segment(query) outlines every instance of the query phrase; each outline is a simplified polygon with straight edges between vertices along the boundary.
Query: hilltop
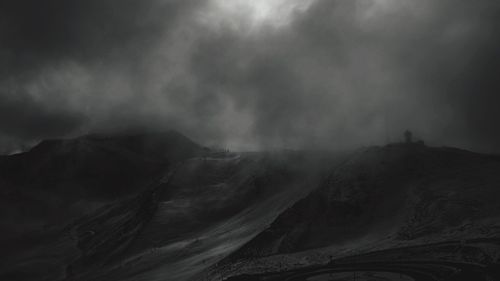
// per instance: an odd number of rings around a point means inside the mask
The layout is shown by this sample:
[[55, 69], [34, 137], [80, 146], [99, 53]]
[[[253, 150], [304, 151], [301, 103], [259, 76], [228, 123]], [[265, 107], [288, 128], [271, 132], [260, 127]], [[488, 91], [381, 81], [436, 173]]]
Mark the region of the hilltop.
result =
[[[404, 247], [458, 241], [471, 241], [475, 239], [498, 239], [500, 232], [500, 208], [497, 201], [500, 196], [500, 157], [481, 154], [453, 148], [437, 148], [414, 144], [398, 144], [360, 150], [333, 171], [319, 187], [279, 215], [270, 226], [227, 258], [224, 266], [213, 270], [228, 275], [252, 274], [297, 269], [314, 265], [320, 266], [341, 258], [359, 255], [358, 261], [376, 260], [371, 252]], [[430, 247], [418, 254], [410, 250], [393, 251], [400, 259], [411, 253], [407, 258], [436, 259], [460, 262], [465, 261], [486, 264], [498, 262], [500, 247], [484, 242], [483, 248], [471, 246], [471, 253], [456, 253], [454, 248], [446, 250]], [[374, 256], [385, 261], [387, 255]], [[364, 259], [362, 255], [367, 255], [371, 258]], [[247, 280], [262, 280], [257, 278]]]

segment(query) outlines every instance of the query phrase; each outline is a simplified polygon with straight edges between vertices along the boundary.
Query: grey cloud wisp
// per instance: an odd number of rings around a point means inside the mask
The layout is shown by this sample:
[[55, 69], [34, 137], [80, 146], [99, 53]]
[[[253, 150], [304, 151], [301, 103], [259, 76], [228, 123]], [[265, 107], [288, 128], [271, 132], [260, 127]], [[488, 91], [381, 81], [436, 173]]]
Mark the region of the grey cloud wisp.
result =
[[176, 129], [200, 142], [238, 149], [291, 148], [320, 148], [340, 149], [399, 140], [402, 132], [409, 127], [418, 136], [433, 144], [458, 146], [485, 152], [500, 152], [500, 132], [497, 128], [500, 121], [500, 85], [497, 78], [500, 73], [500, 5], [498, 1], [432, 0], [318, 0], [314, 1], [276, 0], [260, 1], [225, 0], [151, 0], [145, 1], [87, 0], [7, 1], [0, 2], [0, 152], [4, 153], [44, 138], [73, 136], [90, 132], [117, 132], [133, 129], [155, 130]]

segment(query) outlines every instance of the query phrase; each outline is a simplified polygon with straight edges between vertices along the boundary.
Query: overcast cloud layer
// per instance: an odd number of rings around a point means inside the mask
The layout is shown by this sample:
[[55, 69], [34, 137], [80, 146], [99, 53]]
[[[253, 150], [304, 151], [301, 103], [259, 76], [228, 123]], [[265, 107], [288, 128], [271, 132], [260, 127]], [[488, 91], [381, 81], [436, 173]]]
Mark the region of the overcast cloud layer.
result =
[[114, 132], [143, 129], [176, 129], [202, 143], [241, 149], [321, 147], [339, 149], [399, 140], [406, 127], [431, 144], [457, 146], [487, 152], [500, 152], [500, 83], [500, 3], [496, 0], [267, 0], [177, 0], [6, 0], [0, 2], [0, 151], [4, 153], [44, 138], [65, 137], [95, 132]]

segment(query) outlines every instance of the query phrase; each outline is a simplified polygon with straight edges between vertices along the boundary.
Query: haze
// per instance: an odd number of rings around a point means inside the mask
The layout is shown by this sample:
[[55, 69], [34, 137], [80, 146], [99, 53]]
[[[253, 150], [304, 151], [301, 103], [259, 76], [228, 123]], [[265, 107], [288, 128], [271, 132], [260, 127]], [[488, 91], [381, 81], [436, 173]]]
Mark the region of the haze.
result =
[[309, 148], [342, 149], [400, 140], [405, 129], [411, 129], [416, 136], [431, 144], [457, 146], [483, 152], [500, 152], [498, 76], [500, 72], [500, 5], [498, 1], [432, 0], [267, 0], [251, 1], [213, 0], [207, 1], [185, 0], [98, 0], [78, 1], [74, 0], [20, 1], [7, 0], [0, 2], [0, 153], [10, 153], [24, 149], [44, 138], [70, 137], [94, 132], [111, 133], [126, 131], [175, 129], [201, 143], [238, 150], [252, 150], [276, 148]]

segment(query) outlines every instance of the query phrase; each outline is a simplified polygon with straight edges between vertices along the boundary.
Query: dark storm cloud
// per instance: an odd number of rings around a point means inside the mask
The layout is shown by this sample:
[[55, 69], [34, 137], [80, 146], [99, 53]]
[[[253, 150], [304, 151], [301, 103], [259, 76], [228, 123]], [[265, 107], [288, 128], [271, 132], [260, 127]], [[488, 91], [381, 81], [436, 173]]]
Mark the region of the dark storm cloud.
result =
[[496, 105], [500, 104], [500, 82], [498, 78], [500, 71], [500, 3], [488, 2], [481, 10], [471, 4], [463, 6], [460, 15], [475, 13], [475, 15], [463, 20], [475, 27], [471, 34], [457, 46], [452, 46], [444, 51], [444, 59], [441, 67], [438, 66], [434, 69], [427, 68], [428, 73], [434, 77], [441, 77], [441, 81], [436, 81], [437, 89], [444, 93], [444, 99], [455, 106], [460, 115], [462, 122], [457, 130], [462, 138], [483, 149], [499, 151], [500, 133], [498, 126], [500, 119], [500, 113]]
[[2, 119], [17, 121], [0, 123], [3, 137], [32, 140], [46, 136], [62, 136], [94, 130], [113, 131], [129, 128], [177, 129], [200, 141], [239, 148], [314, 146], [336, 148], [383, 143], [388, 139], [395, 140], [408, 127], [430, 143], [454, 145], [485, 151], [500, 151], [500, 132], [495, 128], [500, 120], [497, 76], [500, 71], [499, 49], [500, 5], [490, 0], [473, 1], [317, 0], [306, 10], [294, 13], [289, 23], [273, 26], [272, 19], [260, 26], [244, 21], [245, 11], [233, 15], [217, 8], [214, 1], [112, 1], [61, 1], [3, 1], [0, 5], [0, 74]]
[[[159, 34], [165, 25], [182, 15], [182, 10], [188, 7], [194, 1], [161, 2], [155, 1], [115, 0], [90, 0], [86, 1], [72, 0], [49, 0], [45, 1], [27, 0], [8, 0], [0, 2], [0, 38], [2, 43], [1, 48], [7, 55], [7, 61], [12, 63], [14, 67], [32, 67], [40, 62], [52, 62], [59, 59], [72, 59], [85, 61], [91, 59], [98, 59], [128, 50], [132, 47], [136, 48], [140, 45], [144, 50]], [[134, 55], [132, 52], [126, 55]]]
[[53, 111], [49, 108], [42, 107], [36, 101], [29, 99], [24, 95], [8, 96], [3, 99], [0, 105], [0, 133], [30, 139], [35, 138], [46, 138], [69, 133], [83, 122], [84, 116], [79, 116], [71, 112], [66, 112], [60, 108]]
[[[140, 1], [92, 0], [88, 1], [64, 0], [55, 0], [41, 1], [29, 0], [13, 1], [7, 0], [0, 3], [0, 132], [4, 137], [30, 140], [58, 136], [64, 136], [78, 129], [88, 118], [84, 116], [78, 105], [71, 107], [66, 101], [73, 99], [72, 95], [76, 95], [68, 85], [79, 79], [81, 75], [100, 75], [101, 69], [113, 65], [124, 66], [123, 61], [130, 67], [140, 61], [143, 54], [149, 52], [149, 47], [154, 44], [170, 24], [196, 1]], [[78, 70], [82, 68], [94, 73], [83, 72], [54, 78], [58, 72], [66, 73], [69, 64]], [[55, 78], [63, 81], [54, 82]], [[52, 93], [59, 92], [58, 96]], [[89, 94], [101, 94], [97, 92]]]
[[283, 145], [297, 143], [306, 145], [319, 142], [323, 146], [364, 145], [399, 139], [402, 131], [408, 128], [416, 131], [419, 136], [435, 144], [457, 145], [485, 151], [499, 151], [500, 133], [496, 129], [500, 115], [495, 108], [500, 101], [498, 94], [499, 52], [499, 4], [492, 1], [371, 1], [318, 1], [306, 13], [295, 21], [288, 31], [273, 37], [262, 36], [257, 39], [220, 37], [207, 39], [211, 42], [199, 45], [205, 58], [194, 57], [193, 70], [204, 70], [201, 76], [212, 80], [206, 86], [213, 89], [215, 82], [226, 81], [224, 86], [232, 98], [253, 110], [254, 132], [264, 141], [276, 140]]

